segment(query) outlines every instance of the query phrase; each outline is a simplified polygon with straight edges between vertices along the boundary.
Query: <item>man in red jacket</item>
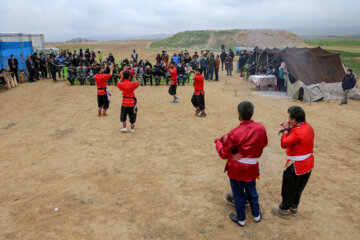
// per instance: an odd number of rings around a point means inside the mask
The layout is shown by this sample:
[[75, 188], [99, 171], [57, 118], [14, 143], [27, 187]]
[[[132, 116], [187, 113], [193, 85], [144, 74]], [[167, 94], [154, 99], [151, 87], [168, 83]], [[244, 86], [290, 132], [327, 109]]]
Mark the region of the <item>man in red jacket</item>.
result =
[[106, 112], [109, 107], [109, 100], [107, 94], [107, 80], [111, 78], [112, 76], [114, 67], [112, 62], [110, 66], [110, 74], [103, 74], [107, 67], [106, 63], [104, 67], [104, 68], [99, 67], [97, 71], [97, 73], [94, 78], [96, 82], [97, 86], [98, 106], [98, 116], [101, 116], [102, 109], [103, 111], [103, 116], [107, 116]]
[[194, 78], [194, 93], [192, 97], [191, 101], [193, 105], [196, 109], [195, 116], [204, 117], [206, 117], [205, 108], [204, 89], [204, 78], [202, 75], [202, 69], [200, 68], [196, 70], [196, 75], [192, 73], [192, 77]]
[[283, 174], [282, 189], [281, 196], [282, 194], [282, 202], [278, 208], [273, 208], [272, 213], [277, 216], [288, 219], [291, 214], [296, 215], [301, 195], [307, 183], [314, 165], [313, 149], [314, 143], [314, 133], [313, 129], [306, 121], [304, 110], [298, 106], [293, 106], [288, 109], [289, 117], [288, 121], [284, 122], [281, 124], [284, 129], [282, 130], [283, 134], [281, 140], [281, 147], [286, 149], [287, 160]]
[[177, 70], [174, 64], [174, 62], [171, 62], [169, 68], [165, 68], [170, 72], [171, 82], [171, 84], [168, 91], [170, 95], [172, 95], [174, 99], [173, 100], [172, 102], [175, 103], [177, 103], [179, 99], [176, 95], [177, 83]]
[[135, 124], [137, 112], [137, 100], [135, 97], [134, 89], [135, 90], [138, 88], [139, 84], [135, 79], [134, 82], [130, 82], [131, 74], [129, 71], [125, 71], [122, 75], [123, 80], [122, 81], [117, 83], [117, 87], [122, 91], [123, 95], [123, 96], [120, 119], [123, 125], [122, 132], [127, 132], [126, 123], [127, 117], [128, 115], [130, 120], [131, 126], [131, 132], [134, 133], [135, 131]]
[[218, 137], [215, 141], [216, 145], [216, 149], [222, 159], [227, 159], [225, 170], [229, 176], [237, 215], [230, 213], [229, 218], [240, 226], [245, 226], [245, 205], [248, 200], [251, 207], [251, 212], [256, 223], [261, 221], [261, 215], [258, 202], [258, 195], [256, 189], [256, 179], [259, 175], [259, 167], [258, 160], [262, 153], [268, 142], [266, 131], [264, 126], [260, 123], [255, 122], [251, 120], [254, 111], [254, 107], [252, 103], [247, 101], [243, 101], [238, 106], [239, 119], [241, 122], [239, 126], [223, 136], [220, 140]]

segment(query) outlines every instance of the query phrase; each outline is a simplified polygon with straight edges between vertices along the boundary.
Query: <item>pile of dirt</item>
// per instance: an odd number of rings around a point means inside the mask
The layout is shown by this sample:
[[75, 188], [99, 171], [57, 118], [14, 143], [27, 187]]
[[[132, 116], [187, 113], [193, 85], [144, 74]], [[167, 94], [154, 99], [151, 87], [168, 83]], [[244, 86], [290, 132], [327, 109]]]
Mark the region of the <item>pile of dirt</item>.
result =
[[268, 47], [271, 48], [278, 47], [276, 48], [295, 47], [303, 47], [307, 45], [299, 36], [291, 32], [282, 30], [262, 29], [238, 29], [234, 30], [213, 30], [191, 31], [180, 32], [169, 38], [153, 42], [151, 45], [152, 48], [177, 48], [200, 49], [205, 49], [218, 50], [223, 43], [226, 47], [230, 47], [232, 48], [236, 46], [247, 47], [259, 47], [264, 48]]

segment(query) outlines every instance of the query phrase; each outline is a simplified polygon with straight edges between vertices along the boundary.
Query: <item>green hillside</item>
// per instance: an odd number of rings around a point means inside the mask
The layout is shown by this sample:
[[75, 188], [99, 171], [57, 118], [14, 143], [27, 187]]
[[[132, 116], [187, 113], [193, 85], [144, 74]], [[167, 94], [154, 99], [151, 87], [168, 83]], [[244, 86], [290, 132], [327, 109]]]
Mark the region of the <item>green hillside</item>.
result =
[[180, 32], [168, 38], [154, 42], [149, 46], [154, 49], [198, 49], [219, 50], [223, 43], [228, 48], [234, 48], [235, 46], [252, 47], [258, 46], [261, 47], [282, 47], [305, 46], [305, 42], [298, 36], [290, 32], [279, 30], [257, 29], [253, 30], [249, 29], [235, 29], [231, 30], [208, 30], [190, 31]]

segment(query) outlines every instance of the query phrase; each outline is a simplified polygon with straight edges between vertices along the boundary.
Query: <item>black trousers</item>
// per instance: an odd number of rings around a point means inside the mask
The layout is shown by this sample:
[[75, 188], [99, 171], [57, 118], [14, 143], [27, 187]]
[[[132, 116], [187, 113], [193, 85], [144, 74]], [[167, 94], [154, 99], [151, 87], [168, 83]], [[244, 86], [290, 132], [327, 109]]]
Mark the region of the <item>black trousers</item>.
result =
[[47, 78], [47, 71], [46, 66], [40, 66], [41, 77], [44, 79]]
[[219, 69], [217, 68], [215, 68], [215, 81], [216, 81], [220, 80], [218, 79], [218, 75]]
[[192, 97], [191, 101], [194, 107], [198, 107], [201, 111], [205, 110], [205, 103], [204, 94], [195, 95], [195, 92]]
[[53, 81], [56, 81], [56, 75], [57, 71], [56, 70], [52, 70], [51, 73], [51, 74]]
[[132, 123], [132, 124], [136, 122], [136, 117], [137, 115], [134, 110], [134, 107], [129, 107], [123, 106], [121, 107], [120, 120], [122, 122], [126, 122], [127, 118], [128, 115], [129, 117], [130, 123]]
[[15, 75], [17, 83], [18, 81], [19, 83], [18, 73], [18, 69], [11, 69], [11, 72]]
[[39, 68], [38, 67], [34, 67], [34, 76], [36, 80], [39, 80]]
[[277, 86], [279, 91], [282, 92], [283, 92], [285, 88], [284, 83], [285, 82], [283, 78], [282, 80], [279, 76], [277, 79]]
[[34, 69], [30, 68], [28, 69], [29, 73], [29, 81], [32, 82], [34, 81], [34, 76], [35, 72]]
[[144, 77], [144, 85], [145, 87], [147, 85], [147, 81], [149, 81], [151, 86], [152, 86], [153, 82], [152, 76], [150, 77]]
[[282, 202], [280, 206], [279, 205], [280, 209], [287, 210], [291, 207], [292, 208], [297, 208], [299, 204], [301, 195], [306, 185], [311, 174], [311, 171], [308, 173], [301, 175], [296, 175], [294, 165], [292, 165], [286, 169], [283, 173], [282, 190], [281, 194], [282, 196]]
[[225, 61], [221, 61], [222, 70], [223, 72], [224, 68]]

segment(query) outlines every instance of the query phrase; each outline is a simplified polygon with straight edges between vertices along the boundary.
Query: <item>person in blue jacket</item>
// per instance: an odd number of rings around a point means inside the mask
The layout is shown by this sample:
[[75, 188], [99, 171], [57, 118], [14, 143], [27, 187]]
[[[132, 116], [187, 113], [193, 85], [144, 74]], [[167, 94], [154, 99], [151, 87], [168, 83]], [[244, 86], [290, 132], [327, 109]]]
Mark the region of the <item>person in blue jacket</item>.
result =
[[203, 54], [200, 60], [200, 68], [202, 69], [204, 76], [205, 80], [206, 80], [208, 79], [207, 74], [207, 66], [205, 54], [204, 56]]
[[356, 80], [354, 74], [352, 73], [352, 69], [348, 69], [347, 72], [347, 73], [344, 78], [342, 84], [343, 91], [344, 91], [342, 99], [340, 105], [347, 104], [347, 100], [349, 91], [353, 88], [354, 88], [356, 84]]
[[180, 61], [180, 60], [177, 54], [175, 52], [172, 58], [172, 62], [176, 63], [175, 64], [176, 67], [177, 65]]

